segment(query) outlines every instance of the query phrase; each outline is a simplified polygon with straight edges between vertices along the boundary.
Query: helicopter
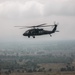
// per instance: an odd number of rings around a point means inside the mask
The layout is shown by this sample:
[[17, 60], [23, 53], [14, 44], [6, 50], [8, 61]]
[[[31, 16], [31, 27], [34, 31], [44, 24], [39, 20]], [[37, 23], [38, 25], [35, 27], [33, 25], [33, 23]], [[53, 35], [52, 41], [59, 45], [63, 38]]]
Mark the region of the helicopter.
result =
[[[36, 26], [15, 26], [18, 27], [23, 27], [19, 29], [28, 28], [32, 28], [30, 29], [29, 29], [23, 33], [23, 36], [28, 36], [29, 39], [32, 35], [33, 38], [35, 38], [35, 36], [45, 35], [48, 34], [51, 36], [53, 36], [51, 34], [55, 33], [56, 32], [60, 32], [56, 30], [58, 25], [58, 24], [53, 23], [55, 24], [53, 25], [46, 25], [46, 23], [41, 24]], [[44, 30], [43, 28], [40, 29], [40, 27], [48, 27], [50, 26], [55, 27], [51, 30], [53, 31]]]

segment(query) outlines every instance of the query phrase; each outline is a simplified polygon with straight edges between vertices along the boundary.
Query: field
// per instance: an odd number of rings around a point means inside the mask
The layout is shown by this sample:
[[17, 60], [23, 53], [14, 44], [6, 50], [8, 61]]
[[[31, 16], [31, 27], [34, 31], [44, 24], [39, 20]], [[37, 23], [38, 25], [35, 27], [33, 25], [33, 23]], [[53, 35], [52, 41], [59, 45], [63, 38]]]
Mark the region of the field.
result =
[[17, 46], [18, 45], [13, 46], [15, 48], [11, 48], [13, 47], [11, 46], [10, 45], [8, 50], [8, 48], [2, 49], [0, 51], [0, 75], [75, 75], [75, 43], [71, 42], [73, 43], [69, 42], [71, 43], [63, 43], [59, 42], [59, 44], [58, 44], [54, 42], [53, 44], [53, 41], [50, 45], [49, 43], [46, 45], [44, 44], [40, 46], [41, 45], [36, 45], [37, 46], [39, 46], [35, 48], [37, 49], [33, 48], [35, 45], [32, 45], [31, 46], [29, 50], [29, 45], [27, 49], [25, 46], [25, 43], [23, 47], [23, 43], [19, 48], [21, 49], [16, 48]]
[[5, 74], [0, 74], [3, 75], [75, 75], [75, 72], [43, 72], [37, 73], [39, 72], [35, 73], [36, 72], [32, 73], [17, 73]]
[[[60, 71], [60, 68], [65, 67], [67, 65], [63, 63], [51, 63], [47, 64], [39, 64], [40, 66], [45, 68], [46, 69], [41, 72], [27, 72], [23, 71], [25, 72], [19, 71], [18, 72], [16, 71], [10, 73], [4, 72], [6, 73], [0, 73], [0, 75], [75, 75], [75, 71]], [[71, 65], [71, 66], [75, 66], [75, 65], [74, 61]], [[51, 68], [53, 70], [51, 71], [46, 70], [48, 69]]]

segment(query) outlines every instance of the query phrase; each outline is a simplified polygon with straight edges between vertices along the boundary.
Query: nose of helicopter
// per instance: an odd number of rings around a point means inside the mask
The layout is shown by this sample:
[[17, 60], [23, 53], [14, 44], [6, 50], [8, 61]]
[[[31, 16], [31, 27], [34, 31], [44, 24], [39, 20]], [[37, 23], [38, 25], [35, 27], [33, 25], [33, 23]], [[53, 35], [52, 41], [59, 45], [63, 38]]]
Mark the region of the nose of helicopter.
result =
[[27, 36], [27, 34], [25, 33], [23, 33], [23, 36]]
[[23, 33], [23, 36], [25, 36], [25, 33]]

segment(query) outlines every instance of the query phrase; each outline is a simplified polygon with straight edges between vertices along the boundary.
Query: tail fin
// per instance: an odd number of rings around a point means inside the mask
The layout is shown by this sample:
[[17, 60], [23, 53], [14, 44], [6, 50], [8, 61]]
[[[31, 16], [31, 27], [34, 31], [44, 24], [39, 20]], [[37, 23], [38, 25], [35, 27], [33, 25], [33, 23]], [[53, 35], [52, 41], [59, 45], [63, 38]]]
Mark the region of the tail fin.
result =
[[52, 31], [53, 34], [55, 32], [57, 28], [57, 24], [53, 25], [55, 26]]

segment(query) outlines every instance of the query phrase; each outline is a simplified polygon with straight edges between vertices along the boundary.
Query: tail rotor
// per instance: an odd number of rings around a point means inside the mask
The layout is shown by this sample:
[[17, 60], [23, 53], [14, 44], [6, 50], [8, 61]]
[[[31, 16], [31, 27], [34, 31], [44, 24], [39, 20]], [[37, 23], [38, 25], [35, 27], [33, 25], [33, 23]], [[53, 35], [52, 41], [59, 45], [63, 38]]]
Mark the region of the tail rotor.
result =
[[57, 24], [54, 20], [54, 25], [59, 25], [58, 21]]

